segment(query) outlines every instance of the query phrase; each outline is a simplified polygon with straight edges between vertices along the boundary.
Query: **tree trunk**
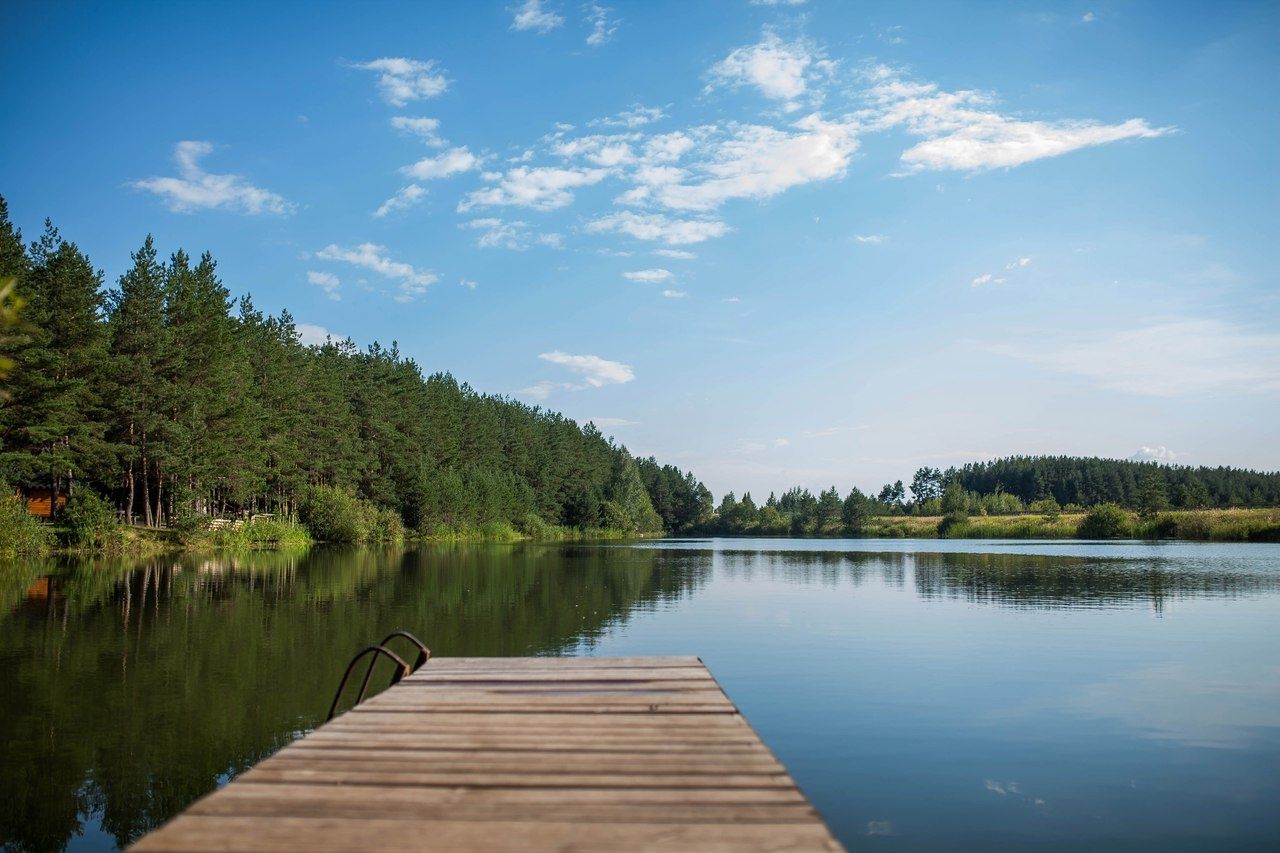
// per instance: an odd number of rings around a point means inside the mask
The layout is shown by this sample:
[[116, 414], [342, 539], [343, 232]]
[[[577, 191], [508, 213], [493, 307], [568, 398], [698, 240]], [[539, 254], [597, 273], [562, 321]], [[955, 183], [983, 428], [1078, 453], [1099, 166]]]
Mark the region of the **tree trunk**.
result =
[[154, 526], [151, 500], [150, 493], [150, 483], [149, 468], [145, 448], [145, 433], [143, 439], [143, 450], [140, 457], [142, 478], [142, 495], [144, 510], [144, 517], [146, 526], [150, 527]]

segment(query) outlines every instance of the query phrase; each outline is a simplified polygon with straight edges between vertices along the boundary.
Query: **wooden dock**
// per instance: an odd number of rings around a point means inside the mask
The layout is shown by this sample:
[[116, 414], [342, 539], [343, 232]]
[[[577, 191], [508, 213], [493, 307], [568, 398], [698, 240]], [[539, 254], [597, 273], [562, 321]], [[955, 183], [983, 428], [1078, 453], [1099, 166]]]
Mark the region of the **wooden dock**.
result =
[[435, 658], [406, 680], [305, 736], [199, 801], [133, 846], [135, 850], [617, 850], [842, 850], [807, 799], [696, 657], [639, 658]]

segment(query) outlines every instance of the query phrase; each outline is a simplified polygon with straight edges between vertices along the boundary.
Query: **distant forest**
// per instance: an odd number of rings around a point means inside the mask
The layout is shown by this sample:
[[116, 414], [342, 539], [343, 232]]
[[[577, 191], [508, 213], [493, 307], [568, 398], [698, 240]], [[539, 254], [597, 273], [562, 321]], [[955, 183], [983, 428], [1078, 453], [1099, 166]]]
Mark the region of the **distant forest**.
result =
[[816, 494], [798, 487], [758, 504], [748, 492], [739, 499], [731, 492], [723, 498], [713, 515], [698, 525], [703, 532], [724, 534], [811, 535], [856, 534], [872, 516], [1009, 515], [1030, 512], [1054, 515], [1110, 503], [1148, 515], [1171, 509], [1205, 509], [1235, 507], [1271, 507], [1280, 505], [1280, 472], [1266, 473], [1227, 467], [1192, 467], [1100, 458], [1016, 456], [944, 470], [926, 467], [917, 470], [908, 486], [900, 480], [884, 486], [876, 495], [866, 495], [855, 487], [843, 497], [835, 486]]
[[758, 503], [749, 495], [727, 494], [717, 507], [710, 492], [691, 472], [632, 455], [594, 427], [502, 396], [480, 394], [446, 373], [425, 374], [393, 344], [359, 349], [350, 340], [304, 346], [289, 312], [265, 316], [247, 295], [233, 302], [209, 253], [196, 259], [179, 250], [163, 261], [149, 236], [132, 256], [132, 266], [109, 290], [85, 254], [47, 221], [40, 238], [25, 246], [0, 197], [0, 282], [17, 281], [4, 315], [21, 302], [19, 326], [0, 333], [0, 370], [11, 369], [0, 399], [0, 480], [12, 487], [48, 487], [56, 493], [85, 488], [107, 498], [130, 523], [163, 526], [211, 515], [261, 512], [293, 516], [309, 488], [331, 486], [398, 515], [411, 530], [426, 531], [505, 521], [525, 532], [545, 525], [639, 533], [856, 534], [871, 516], [1055, 512], [1110, 503], [1146, 512], [1175, 508], [1280, 505], [1280, 473], [1069, 457], [1014, 457], [945, 470], [927, 467], [872, 494], [796, 488]]

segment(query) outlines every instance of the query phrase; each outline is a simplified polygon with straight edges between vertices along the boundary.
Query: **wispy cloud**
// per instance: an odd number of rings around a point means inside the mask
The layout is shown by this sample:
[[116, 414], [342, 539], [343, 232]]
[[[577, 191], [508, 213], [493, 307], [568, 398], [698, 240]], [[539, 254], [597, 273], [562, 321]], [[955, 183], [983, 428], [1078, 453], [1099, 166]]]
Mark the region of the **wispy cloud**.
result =
[[401, 171], [407, 176], [420, 180], [441, 179], [474, 169], [479, 165], [479, 161], [466, 146], [452, 148], [436, 156], [424, 158], [411, 165], [404, 167]]
[[392, 212], [409, 208], [423, 200], [427, 194], [427, 190], [416, 184], [410, 184], [402, 188], [381, 204], [373, 214], [377, 218], [383, 218]]
[[433, 98], [445, 92], [449, 82], [433, 59], [424, 61], [400, 57], [385, 57], [366, 62], [356, 63], [351, 67], [377, 73], [379, 92], [385, 101], [394, 106], [403, 106], [414, 100]]
[[1128, 458], [1132, 461], [1151, 461], [1163, 463], [1171, 463], [1178, 459], [1179, 455], [1163, 445], [1153, 446], [1147, 446], [1143, 445], [1133, 454]]
[[611, 40], [617, 29], [617, 21], [609, 17], [612, 10], [592, 2], [587, 8], [587, 21], [591, 26], [591, 31], [586, 38], [586, 44], [593, 47], [601, 46]]
[[385, 247], [374, 243], [363, 243], [352, 249], [344, 248], [332, 243], [316, 254], [318, 259], [347, 263], [373, 271], [385, 277], [399, 282], [399, 291], [394, 298], [401, 303], [411, 301], [426, 291], [429, 286], [439, 280], [439, 276], [430, 270], [421, 271], [407, 263], [392, 260], [387, 256]]
[[884, 243], [888, 239], [886, 236], [878, 234], [856, 234], [855, 239], [858, 243], [876, 245]]
[[598, 183], [608, 174], [608, 170], [601, 168], [570, 169], [550, 167], [521, 167], [510, 169], [498, 180], [497, 185], [471, 192], [458, 204], [458, 211], [465, 212], [479, 206], [496, 206], [511, 205], [543, 210], [552, 210], [569, 205], [573, 200], [573, 189]]
[[329, 339], [342, 340], [341, 336], [332, 333], [325, 327], [313, 324], [303, 323], [296, 323], [295, 328], [299, 341], [305, 346], [323, 346]]
[[641, 240], [661, 241], [671, 245], [695, 244], [710, 239], [722, 236], [731, 230], [725, 222], [708, 219], [674, 219], [658, 213], [644, 214], [626, 211], [607, 215], [590, 221], [585, 225], [585, 230], [592, 233], [622, 233]]
[[252, 215], [263, 213], [286, 215], [294, 212], [296, 206], [277, 193], [255, 186], [238, 175], [230, 174], [214, 174], [204, 171], [199, 161], [214, 150], [212, 144], [206, 141], [180, 141], [175, 147], [174, 158], [178, 166], [179, 177], [155, 177], [133, 182], [131, 186], [157, 195], [175, 212], [187, 213], [202, 209], [225, 209]]
[[622, 276], [630, 281], [646, 283], [660, 283], [670, 280], [673, 276], [672, 272], [663, 268], [654, 268], [650, 269], [623, 272]]
[[588, 125], [595, 126], [637, 128], [663, 119], [666, 115], [661, 108], [649, 107], [637, 104], [612, 116], [592, 120]]
[[557, 350], [538, 355], [540, 359], [566, 368], [579, 376], [591, 387], [602, 387], [607, 385], [627, 383], [634, 380], [635, 374], [630, 366], [620, 362], [606, 359], [591, 354], [577, 355]]
[[[974, 278], [971, 283], [972, 287], [978, 288], [990, 285], [1002, 285], [1008, 280], [1007, 276], [1002, 276], [990, 273], [984, 273]], [[1020, 257], [1005, 264], [1003, 268], [1006, 273], [1011, 272], [1016, 273], [1030, 266], [1032, 262], [1031, 257]]]
[[680, 299], [688, 297], [688, 292], [674, 289], [664, 289], [662, 292], [662, 297], [670, 299]]
[[823, 59], [816, 48], [803, 41], [784, 41], [775, 33], [767, 30], [759, 43], [735, 49], [711, 69], [712, 84], [708, 88], [723, 85], [735, 87], [746, 85], [753, 86], [767, 98], [785, 101], [784, 109], [799, 109], [799, 99], [809, 91], [809, 77], [815, 73], [825, 76], [832, 70], [832, 63]]
[[563, 243], [563, 237], [558, 233], [535, 233], [526, 222], [518, 220], [505, 221], [499, 218], [488, 217], [471, 220], [458, 226], [481, 232], [476, 244], [481, 248], [499, 248], [515, 250], [523, 250], [539, 245], [558, 249]]
[[1280, 391], [1280, 333], [1250, 329], [1219, 320], [1182, 319], [1148, 324], [1085, 341], [1060, 343], [1038, 339], [1035, 344], [985, 346], [986, 350], [1087, 379], [1103, 387], [1134, 394], [1167, 397], [1222, 394], [1268, 394]]
[[615, 417], [595, 417], [587, 419], [601, 429], [613, 428], [635, 425], [639, 422], [623, 418]]
[[309, 283], [322, 289], [326, 296], [332, 300], [336, 301], [340, 301], [340, 279], [335, 275], [331, 273], [320, 271], [308, 271], [306, 275]]
[[564, 17], [545, 8], [543, 0], [526, 0], [518, 6], [512, 8], [513, 18], [511, 28], [520, 31], [527, 31], [531, 30], [540, 34], [544, 34], [564, 24]]
[[1152, 127], [1143, 119], [1135, 118], [1112, 125], [1090, 120], [1025, 121], [997, 113], [992, 96], [972, 90], [948, 92], [931, 83], [920, 83], [903, 79], [895, 70], [882, 66], [869, 72], [874, 81], [867, 94], [874, 107], [863, 115], [870, 128], [881, 130], [898, 127], [925, 139], [906, 150], [900, 157], [906, 174], [927, 170], [976, 171], [1011, 167], [1089, 147], [1127, 139], [1154, 138], [1172, 133], [1175, 129]]
[[685, 260], [689, 260], [696, 259], [697, 255], [695, 253], [684, 250], [668, 249], [656, 249], [653, 253], [659, 256], [672, 259]]
[[419, 139], [431, 147], [442, 147], [445, 143], [444, 139], [439, 136], [438, 131], [441, 122], [436, 118], [421, 117], [395, 116], [390, 121], [394, 128]]

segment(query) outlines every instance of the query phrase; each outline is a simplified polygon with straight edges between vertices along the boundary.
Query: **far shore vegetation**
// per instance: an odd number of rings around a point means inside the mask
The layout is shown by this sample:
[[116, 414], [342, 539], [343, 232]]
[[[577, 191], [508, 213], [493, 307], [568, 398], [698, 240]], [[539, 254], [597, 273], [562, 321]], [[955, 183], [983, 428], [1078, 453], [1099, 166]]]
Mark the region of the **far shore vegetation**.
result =
[[[944, 470], [927, 467], [874, 493], [796, 488], [762, 501], [729, 493], [718, 503], [693, 473], [633, 455], [595, 427], [504, 396], [481, 394], [444, 372], [427, 375], [393, 345], [358, 348], [349, 340], [304, 344], [289, 312], [265, 315], [248, 295], [234, 302], [208, 252], [196, 259], [179, 249], [164, 261], [149, 236], [132, 256], [132, 265], [110, 289], [87, 256], [47, 221], [40, 238], [25, 245], [0, 197], [0, 557], [64, 551], [142, 553], [173, 549], [299, 548], [319, 544], [595, 539], [671, 535], [1166, 538], [1280, 542], [1280, 473], [1074, 457], [1014, 457]], [[43, 520], [27, 509], [46, 506]]]

